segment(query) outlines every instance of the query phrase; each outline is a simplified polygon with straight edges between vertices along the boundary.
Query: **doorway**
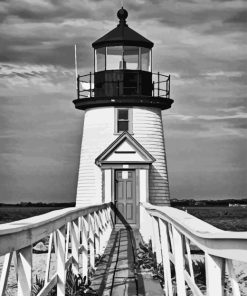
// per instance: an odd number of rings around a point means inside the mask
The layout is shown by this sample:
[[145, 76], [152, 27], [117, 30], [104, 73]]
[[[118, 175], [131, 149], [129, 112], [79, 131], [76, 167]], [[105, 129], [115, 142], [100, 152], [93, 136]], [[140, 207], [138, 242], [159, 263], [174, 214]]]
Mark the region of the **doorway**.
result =
[[116, 215], [116, 224], [122, 223], [127, 224], [137, 224], [137, 218], [136, 197], [136, 170], [115, 170], [115, 206], [118, 211], [118, 215]]

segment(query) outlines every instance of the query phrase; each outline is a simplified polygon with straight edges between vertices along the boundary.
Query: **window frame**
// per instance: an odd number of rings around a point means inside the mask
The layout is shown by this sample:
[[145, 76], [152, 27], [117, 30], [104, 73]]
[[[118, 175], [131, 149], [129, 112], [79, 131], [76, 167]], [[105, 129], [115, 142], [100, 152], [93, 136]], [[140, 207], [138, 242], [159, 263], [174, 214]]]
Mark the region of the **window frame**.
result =
[[118, 124], [119, 120], [118, 116], [119, 112], [117, 111], [122, 110], [128, 110], [128, 128], [127, 132], [130, 134], [133, 134], [133, 109], [129, 107], [120, 107], [122, 108], [116, 107], [118, 108], [114, 108], [114, 134], [119, 135], [123, 133], [125, 131], [118, 131]]

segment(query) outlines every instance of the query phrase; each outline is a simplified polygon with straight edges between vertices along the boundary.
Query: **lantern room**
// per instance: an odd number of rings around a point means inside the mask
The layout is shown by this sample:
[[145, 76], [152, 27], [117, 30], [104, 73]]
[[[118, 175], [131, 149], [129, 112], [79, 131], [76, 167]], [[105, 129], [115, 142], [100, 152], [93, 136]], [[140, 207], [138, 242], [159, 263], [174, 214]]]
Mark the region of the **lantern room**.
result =
[[78, 76], [77, 83], [78, 99], [74, 101], [76, 108], [84, 110], [93, 107], [121, 105], [126, 106], [131, 105], [148, 106], [152, 106], [164, 109], [170, 108], [173, 102], [170, 98], [170, 76], [152, 72], [152, 53], [153, 43], [129, 27], [126, 21], [129, 13], [122, 7], [117, 14], [119, 21], [118, 25], [112, 30], [91, 44], [94, 50], [94, 71], [87, 74]]

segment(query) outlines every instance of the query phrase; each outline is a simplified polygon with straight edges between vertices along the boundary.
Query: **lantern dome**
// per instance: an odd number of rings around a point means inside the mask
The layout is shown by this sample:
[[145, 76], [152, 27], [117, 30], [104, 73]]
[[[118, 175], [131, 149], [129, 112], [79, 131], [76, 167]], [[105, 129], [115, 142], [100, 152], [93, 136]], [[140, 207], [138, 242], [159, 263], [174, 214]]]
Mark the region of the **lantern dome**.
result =
[[92, 45], [94, 49], [109, 46], [123, 45], [128, 46], [138, 46], [147, 48], [151, 49], [155, 45], [150, 41], [132, 29], [127, 25], [126, 20], [128, 16], [128, 12], [123, 7], [118, 11], [117, 15], [119, 19], [119, 22], [118, 26], [111, 31], [106, 34], [102, 37], [95, 41]]

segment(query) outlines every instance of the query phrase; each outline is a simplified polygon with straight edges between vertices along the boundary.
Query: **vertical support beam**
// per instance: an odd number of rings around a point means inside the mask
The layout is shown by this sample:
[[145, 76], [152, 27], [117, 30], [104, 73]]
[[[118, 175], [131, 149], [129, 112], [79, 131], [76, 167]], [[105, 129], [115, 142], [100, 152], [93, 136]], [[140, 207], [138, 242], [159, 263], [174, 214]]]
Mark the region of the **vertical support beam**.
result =
[[50, 265], [51, 259], [52, 244], [54, 235], [54, 233], [51, 233], [49, 239], [49, 243], [47, 257], [46, 267], [45, 278], [45, 282], [46, 284], [49, 280]]
[[192, 261], [190, 248], [189, 239], [185, 237], [185, 242], [187, 254], [187, 257], [189, 265], [190, 275], [193, 282], [195, 282], [193, 267], [193, 265]]
[[57, 286], [57, 296], [64, 296], [65, 294], [65, 284], [66, 280], [65, 263], [65, 226], [62, 227], [56, 231], [56, 235], [57, 253], [57, 273], [58, 277]]
[[[174, 226], [172, 224], [173, 240], [174, 253], [175, 261], [176, 283], [177, 287], [177, 294], [180, 296], [186, 296], [186, 291], [184, 273], [184, 264], [183, 247], [182, 236]], [[215, 294], [215, 295], [219, 296], [216, 294]]]
[[71, 226], [71, 222], [68, 222], [67, 225], [66, 240], [65, 255], [65, 260], [69, 259], [68, 258], [69, 244], [70, 236]]
[[74, 257], [74, 261], [75, 263], [73, 266], [73, 270], [75, 274], [78, 274], [79, 272], [79, 233], [78, 222], [78, 218], [77, 221], [73, 221], [71, 224], [71, 238], [72, 256]]
[[222, 277], [223, 263], [223, 259], [218, 257], [213, 256], [206, 253], [205, 254], [205, 260], [206, 276], [207, 296], [215, 296], [215, 295], [219, 296], [223, 296], [223, 286]]
[[89, 247], [90, 258], [89, 256], [90, 263], [90, 267], [94, 269], [95, 267], [95, 260], [94, 243], [94, 222], [92, 217], [89, 213], [88, 217], [88, 221], [89, 235], [88, 237]]
[[166, 296], [173, 296], [172, 284], [171, 271], [169, 255], [169, 252], [168, 235], [166, 222], [160, 219], [159, 220], [160, 229], [160, 233], [162, 252], [162, 257], [165, 283], [164, 284], [164, 291]]
[[233, 292], [233, 296], [241, 296], [239, 287], [234, 271], [233, 267], [232, 260], [228, 259], [227, 258], [226, 263], [229, 275], [229, 278], [231, 282], [232, 292]]
[[94, 224], [94, 231], [95, 247], [95, 251], [96, 255], [99, 255], [100, 251], [100, 229], [99, 225], [98, 216], [96, 212], [95, 211], [93, 216]]
[[12, 258], [13, 252], [9, 253], [7, 253], [4, 257], [4, 262], [2, 268], [0, 282], [0, 295], [5, 295], [5, 291], [7, 284], [9, 272], [10, 267]]
[[156, 255], [156, 259], [158, 264], [162, 262], [161, 251], [160, 239], [159, 234], [159, 228], [158, 219], [152, 216], [152, 220], [153, 234], [153, 241], [152, 239], [153, 245], [153, 251]]
[[18, 251], [17, 256], [17, 262], [18, 282], [18, 296], [31, 296], [32, 282], [32, 246], [28, 246]]
[[82, 240], [82, 244], [83, 248], [82, 253], [82, 274], [83, 278], [85, 275], [88, 279], [88, 223], [84, 217], [82, 217], [82, 234], [81, 232]]

